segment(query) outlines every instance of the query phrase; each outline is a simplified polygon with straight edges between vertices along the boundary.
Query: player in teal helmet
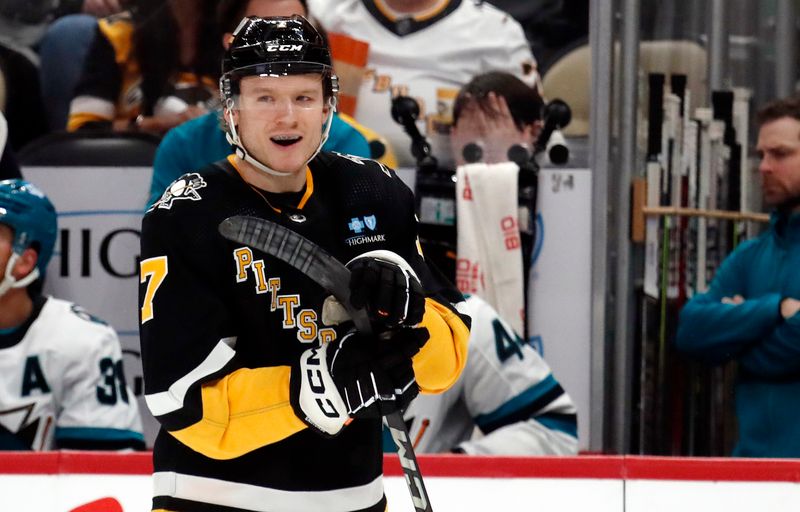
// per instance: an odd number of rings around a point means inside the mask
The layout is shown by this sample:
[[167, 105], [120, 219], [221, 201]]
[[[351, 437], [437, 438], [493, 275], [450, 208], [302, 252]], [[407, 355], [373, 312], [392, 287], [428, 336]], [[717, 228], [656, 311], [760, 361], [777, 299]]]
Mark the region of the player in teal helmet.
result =
[[11, 254], [0, 256], [0, 266], [4, 266], [0, 288], [0, 297], [11, 288], [24, 288], [43, 275], [53, 252], [57, 231], [56, 212], [51, 202], [40, 190], [30, 183], [19, 179], [0, 181], [0, 222], [3, 226], [3, 237], [10, 240]]
[[126, 386], [122, 369], [120, 344], [115, 331], [71, 302], [41, 295], [29, 286], [43, 275], [53, 253], [57, 232], [56, 209], [43, 192], [30, 183], [19, 179], [0, 181], [0, 298], [0, 411], [29, 411], [24, 415], [5, 418], [0, 424], [0, 449], [25, 450], [76, 449], [128, 449], [145, 447], [136, 399]]

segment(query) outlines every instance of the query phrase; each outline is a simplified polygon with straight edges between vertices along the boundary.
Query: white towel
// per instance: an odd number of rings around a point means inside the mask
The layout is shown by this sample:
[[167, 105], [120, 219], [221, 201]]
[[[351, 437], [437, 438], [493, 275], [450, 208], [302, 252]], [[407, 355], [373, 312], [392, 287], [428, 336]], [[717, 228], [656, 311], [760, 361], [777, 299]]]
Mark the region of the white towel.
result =
[[468, 164], [457, 168], [457, 259], [456, 284], [462, 292], [478, 295], [492, 305], [517, 333], [524, 338], [523, 327], [524, 305], [522, 253], [518, 219], [518, 166], [513, 162], [494, 164]]

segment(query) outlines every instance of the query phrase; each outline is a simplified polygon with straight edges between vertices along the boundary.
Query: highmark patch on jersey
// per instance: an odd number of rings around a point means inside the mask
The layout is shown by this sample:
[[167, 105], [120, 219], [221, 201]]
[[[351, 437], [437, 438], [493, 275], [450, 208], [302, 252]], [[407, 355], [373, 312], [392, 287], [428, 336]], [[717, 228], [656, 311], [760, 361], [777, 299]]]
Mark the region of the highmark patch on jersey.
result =
[[348, 229], [354, 236], [345, 239], [345, 242], [351, 247], [365, 244], [386, 242], [386, 234], [376, 232], [378, 225], [377, 219], [375, 215], [366, 215], [361, 217], [355, 217], [351, 218], [347, 225]]
[[176, 200], [185, 200], [200, 201], [202, 198], [198, 190], [207, 186], [206, 181], [197, 173], [191, 173], [183, 176], [171, 184], [161, 197], [148, 211], [158, 208], [163, 209], [170, 209]]

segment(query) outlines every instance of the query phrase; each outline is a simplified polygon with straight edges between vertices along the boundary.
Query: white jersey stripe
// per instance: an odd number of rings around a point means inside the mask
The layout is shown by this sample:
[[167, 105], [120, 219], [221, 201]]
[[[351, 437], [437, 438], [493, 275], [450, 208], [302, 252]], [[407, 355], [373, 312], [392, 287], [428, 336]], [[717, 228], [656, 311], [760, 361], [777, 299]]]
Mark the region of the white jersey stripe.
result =
[[183, 407], [184, 401], [189, 388], [201, 379], [222, 369], [235, 355], [236, 336], [228, 338], [221, 339], [211, 352], [202, 363], [171, 385], [167, 391], [146, 395], [145, 400], [152, 414], [156, 417], [176, 411]]
[[116, 108], [114, 104], [110, 101], [92, 96], [82, 95], [72, 99], [70, 106], [70, 114], [91, 114], [96, 115], [104, 119], [114, 120]]
[[369, 483], [361, 486], [325, 491], [291, 491], [268, 488], [205, 477], [194, 476], [172, 472], [155, 472], [153, 476], [154, 488], [154, 497], [165, 496], [211, 504], [263, 512], [345, 512], [369, 508], [379, 502], [383, 496], [382, 476]]

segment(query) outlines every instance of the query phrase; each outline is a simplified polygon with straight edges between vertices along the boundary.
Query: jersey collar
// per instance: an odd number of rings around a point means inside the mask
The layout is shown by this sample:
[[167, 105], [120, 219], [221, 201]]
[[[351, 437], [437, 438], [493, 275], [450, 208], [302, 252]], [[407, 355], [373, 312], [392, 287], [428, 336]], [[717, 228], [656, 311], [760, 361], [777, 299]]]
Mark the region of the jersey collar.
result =
[[44, 296], [39, 295], [33, 298], [33, 309], [31, 314], [27, 320], [24, 323], [17, 327], [0, 333], [0, 349], [9, 348], [19, 343], [24, 337], [33, 323], [39, 316], [47, 300]]
[[410, 15], [403, 13], [397, 13], [389, 7], [384, 0], [362, 0], [367, 11], [385, 28], [396, 35], [402, 37], [422, 30], [432, 25], [447, 16], [460, 6], [462, 0], [442, 0], [435, 6], [421, 13]]
[[[310, 170], [310, 167], [306, 166], [306, 176], [305, 191], [295, 207], [298, 210], [302, 210], [307, 203], [313, 193], [314, 189], [313, 175]], [[227, 158], [228, 163], [234, 168], [244, 182], [260, 196], [272, 210], [278, 213], [282, 212], [281, 208], [274, 206], [258, 188], [251, 185], [244, 179], [237, 165], [235, 155], [231, 154]]]

